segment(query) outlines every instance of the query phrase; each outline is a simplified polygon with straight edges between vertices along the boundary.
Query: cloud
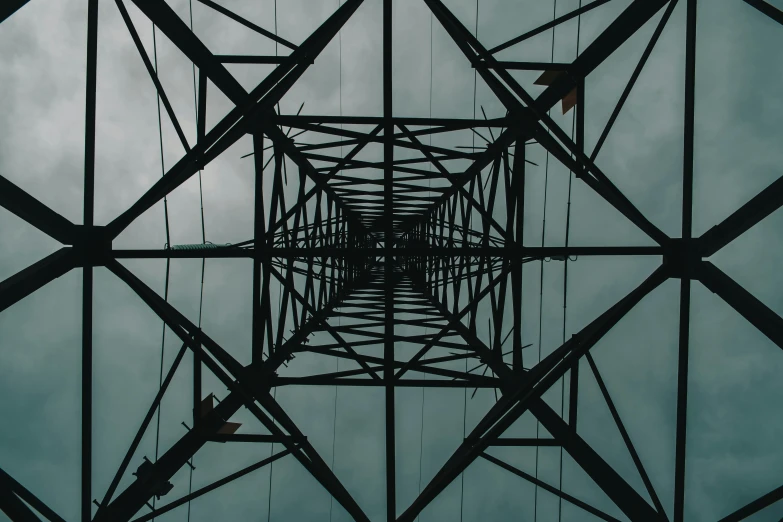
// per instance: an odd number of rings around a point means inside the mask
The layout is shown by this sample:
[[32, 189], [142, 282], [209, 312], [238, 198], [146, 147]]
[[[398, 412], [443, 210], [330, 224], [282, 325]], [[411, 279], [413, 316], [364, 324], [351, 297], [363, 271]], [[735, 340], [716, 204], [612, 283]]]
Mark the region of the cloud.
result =
[[[716, 520], [779, 485], [780, 451], [776, 444], [779, 350], [718, 299], [694, 282], [692, 310], [686, 520]], [[780, 28], [740, 1], [718, 0], [699, 3], [695, 228], [701, 234], [778, 177], [781, 105], [774, 95], [781, 81]], [[7, 428], [0, 430], [0, 465], [69, 521], [79, 516], [80, 336], [81, 273], [76, 269], [0, 315], [0, 412]], [[86, 8], [78, 3], [35, 0], [0, 26], [0, 172], [73, 222], [82, 222]], [[185, 153], [164, 111], [160, 138], [155, 90], [113, 3], [100, 4], [95, 221], [104, 225], [129, 206]], [[598, 166], [666, 234], [680, 234], [685, 2], [680, 2], [599, 156]], [[642, 301], [593, 351], [597, 365], [668, 514], [672, 515], [679, 284], [667, 282]], [[103, 268], [96, 269], [93, 495], [100, 501], [158, 387], [162, 326], [160, 320], [116, 277]], [[334, 387], [283, 386], [275, 396], [347, 488], [373, 521], [385, 517], [384, 395], [381, 389], [343, 387], [335, 400]], [[463, 118], [504, 116], [505, 110], [480, 77], [474, 86], [474, 70], [421, 1], [394, 2], [393, 104], [398, 116]], [[568, 308], [563, 309], [563, 263], [525, 264], [523, 280], [523, 338], [526, 366], [536, 362], [639, 284], [661, 259], [582, 258], [568, 264]], [[281, 112], [311, 114], [378, 115], [382, 113], [381, 3], [366, 1], [281, 102]], [[398, 514], [402, 512], [452, 453], [495, 400], [492, 390], [478, 390], [474, 399], [457, 389], [401, 388], [397, 393]], [[253, 171], [252, 140], [246, 136], [167, 198], [171, 244], [202, 242], [200, 186], [203, 190], [206, 240], [222, 245], [250, 239], [253, 232]], [[289, 455], [273, 465], [270, 508], [268, 467], [193, 502], [192, 520], [240, 518], [325, 520], [331, 510], [327, 492]], [[533, 501], [540, 520], [556, 520], [558, 505], [554, 497], [481, 459], [424, 511], [420, 520], [531, 518]], [[202, 328], [244, 365], [250, 361], [252, 263], [248, 260], [206, 261]], [[525, 244], [564, 245], [570, 172], [533, 144], [528, 155], [525, 213]], [[779, 313], [776, 213], [712, 260]], [[650, 245], [651, 241], [576, 179], [571, 188], [570, 245]], [[592, 148], [658, 20], [660, 13], [587, 80], [586, 144]], [[579, 432], [641, 495], [644, 489], [585, 362], [580, 367]], [[267, 1], [233, 1], [228, 8], [298, 44], [328, 17], [339, 2], [287, 1]], [[488, 48], [552, 19], [552, 6], [533, 1], [479, 0], [478, 35]], [[196, 2], [193, 6], [194, 32], [216, 54], [275, 54], [275, 44]], [[156, 41], [159, 75], [189, 141], [194, 144], [196, 123], [191, 63], [158, 31]], [[2, 209], [0, 275], [6, 278], [59, 246]], [[208, 444], [194, 457], [193, 490], [270, 455], [269, 444]], [[160, 454], [182, 436], [192, 419], [191, 355], [187, 353], [163, 402], [159, 436]], [[177, 260], [171, 262], [169, 301], [192, 321], [199, 322], [201, 262]], [[116, 248], [161, 248], [166, 242], [163, 205], [158, 203], [116, 240]], [[562, 484], [569, 493], [623, 518], [568, 456], [563, 461]], [[582, 17], [579, 44], [582, 50], [630, 2], [616, 0]], [[505, 60], [548, 60], [552, 51], [551, 30], [498, 55]], [[280, 375], [318, 374], [334, 370], [335, 359], [301, 353]], [[162, 296], [164, 289], [164, 262], [139, 260], [122, 262]], [[576, 53], [576, 20], [556, 29], [554, 61], [570, 61]], [[540, 476], [554, 485], [560, 478], [560, 451], [547, 447], [537, 454]], [[535, 450], [495, 448], [492, 453], [532, 474], [537, 466]], [[252, 87], [272, 68], [239, 64], [229, 68], [246, 89]], [[210, 84], [208, 108], [209, 127], [231, 109], [231, 103]], [[452, 0], [445, 3], [470, 30], [475, 29], [475, 2]], [[433, 136], [436, 146], [479, 145], [482, 139], [464, 132]], [[147, 53], [153, 56], [151, 23], [127, 1]], [[155, 460], [155, 420], [129, 466], [134, 472], [143, 455]], [[287, 161], [285, 199], [290, 208], [301, 185], [293, 162]], [[477, 336], [488, 343], [489, 298], [477, 310]], [[174, 476], [171, 500], [187, 492], [190, 473], [186, 466]], [[526, 414], [507, 435], [534, 437], [537, 424]], [[231, 420], [243, 423], [242, 433], [266, 432], [243, 408]], [[165, 332], [164, 372], [181, 344], [169, 329]], [[204, 391], [225, 399], [226, 387], [205, 371]], [[271, 208], [272, 167], [264, 173], [265, 208]], [[187, 23], [191, 19], [188, 1], [168, 2]], [[544, 397], [557, 412], [561, 407], [560, 383]], [[563, 505], [562, 520], [584, 520], [584, 512]], [[533, 94], [536, 74], [513, 74]], [[781, 508], [774, 505], [753, 520], [777, 520]], [[382, 147], [368, 147], [361, 159], [379, 162]], [[332, 343], [328, 332], [315, 332], [310, 345]], [[558, 16], [578, 6], [573, 0], [557, 2]], [[328, 140], [309, 132], [296, 139], [302, 144]], [[572, 114], [552, 116], [569, 133]], [[372, 180], [378, 173], [363, 168], [350, 174]], [[350, 520], [335, 501], [332, 520]], [[497, 203], [495, 218], [505, 224], [505, 204]], [[381, 343], [360, 352], [382, 357]], [[464, 360], [442, 365], [443, 369], [464, 370]], [[159, 519], [184, 517], [184, 506]], [[399, 343], [399, 353], [412, 353], [418, 347]], [[278, 301], [280, 284], [272, 283], [271, 301]], [[341, 371], [357, 368], [351, 361], [340, 360]], [[421, 326], [397, 327], [405, 333], [421, 332]], [[448, 167], [459, 172], [467, 163], [454, 161]], [[505, 324], [510, 324], [511, 306], [507, 296]], [[296, 287], [302, 293], [306, 279], [297, 276]], [[416, 157], [398, 146], [394, 155]]]

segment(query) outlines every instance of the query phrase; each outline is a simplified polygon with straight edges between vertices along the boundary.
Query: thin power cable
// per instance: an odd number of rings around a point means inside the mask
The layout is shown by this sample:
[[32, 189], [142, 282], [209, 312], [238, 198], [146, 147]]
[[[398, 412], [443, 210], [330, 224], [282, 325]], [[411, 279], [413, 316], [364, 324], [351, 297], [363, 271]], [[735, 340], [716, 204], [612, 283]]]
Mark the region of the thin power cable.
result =
[[[426, 386], [422, 386], [421, 408], [420, 419], [420, 444], [418, 490], [418, 494], [421, 495], [423, 462], [423, 440], [425, 425], [424, 411], [425, 411]], [[432, 103], [433, 81], [433, 24], [434, 16], [431, 12], [430, 17], [430, 74], [429, 97], [429, 118], [432, 119]], [[428, 327], [429, 311], [426, 315], [427, 321], [425, 324], [425, 340], [428, 335]], [[431, 198], [431, 177], [428, 177], [428, 198]], [[432, 146], [432, 132], [429, 135], [429, 145]], [[428, 162], [428, 171], [432, 170], [432, 162]], [[423, 378], [426, 382], [427, 373], [423, 371]], [[421, 510], [417, 518], [417, 522], [420, 522]], [[425, 242], [427, 231], [425, 227]]]
[[[421, 411], [420, 414], [420, 445], [419, 466], [418, 489], [418, 493], [421, 494], [423, 461], [423, 439], [425, 427], [425, 419], [424, 415], [425, 407], [425, 395], [426, 387], [422, 385]], [[428, 334], [428, 328], [425, 326], [425, 339]], [[427, 373], [423, 372], [423, 378], [426, 382]], [[421, 511], [417, 517], [417, 521], [420, 521]]]
[[[267, 522], [271, 522], [272, 489], [273, 479], [273, 463], [270, 463], [268, 498], [268, 503]], [[279, 321], [282, 311], [282, 295], [283, 289], [282, 284], [278, 284], [278, 328], [285, 328], [285, 325], [280, 325]], [[270, 458], [273, 456], [275, 443], [273, 441], [270, 448]], [[272, 392], [273, 400], [276, 400], [276, 395], [277, 387], [273, 387]], [[276, 421], [273, 417], [272, 420], [273, 424], [276, 425]], [[269, 348], [271, 356], [271, 345]], [[274, 217], [270, 216], [270, 220]]]
[[[270, 463], [269, 481], [268, 494], [268, 501], [267, 522], [271, 522], [272, 491], [273, 477], [273, 469], [272, 467], [273, 463]], [[272, 442], [270, 449], [270, 459], [274, 452], [274, 442]], [[273, 388], [273, 400], [276, 400], [276, 388]], [[272, 419], [274, 424], [276, 422]]]
[[[338, 409], [338, 394], [339, 386], [335, 385], [333, 417], [333, 425], [332, 456], [330, 469], [334, 471], [335, 464], [336, 444], [336, 424]], [[330, 494], [329, 521], [332, 522], [334, 497]], [[335, 356], [336, 362], [336, 373], [339, 373], [339, 364], [340, 358]], [[338, 329], [341, 324], [340, 318], [338, 314]]]
[[[569, 259], [568, 252], [564, 258], [563, 307], [563, 316], [562, 339], [563, 345], [566, 341], [567, 307], [568, 263]], [[567, 250], [569, 245], [572, 189], [572, 184], [574, 173], [569, 170], [569, 177], [567, 195], [565, 237], [565, 246]], [[558, 487], [562, 492], [563, 474], [563, 449], [560, 445], [559, 468], [559, 478]], [[579, 56], [581, 25], [581, 13], [577, 20], [576, 58]], [[561, 381], [561, 418], [564, 414], [565, 410], [565, 378], [563, 377]], [[576, 111], [584, 110], [584, 106], [577, 106], [572, 115], [571, 140], [573, 141], [575, 129], [576, 117]], [[560, 521], [562, 516], [562, 497], [558, 496], [558, 521]], [[585, 87], [583, 81], [577, 88], [581, 89]], [[569, 401], [569, 412], [574, 406]], [[579, 9], [582, 5], [582, 0], [579, 0]], [[571, 371], [576, 371], [577, 365]]]
[[[160, 93], [156, 90], [159, 139], [161, 170], [161, 175], [165, 175], [164, 149], [163, 148], [160, 100]], [[165, 341], [166, 325], [164, 321], [162, 327], [159, 379], [159, 390], [162, 386], [164, 358], [165, 350]], [[156, 463], [159, 455], [159, 447], [160, 425], [162, 405], [162, 400], [158, 405], [156, 415], [155, 459]], [[167, 201], [167, 197], [164, 196], [164, 214], [166, 241], [166, 249], [170, 248], [170, 231]], [[167, 258], [166, 263], [164, 290], [164, 300], [168, 303], [168, 297], [170, 274], [170, 258]], [[154, 23], [152, 24], [153, 34], [153, 42], [154, 64], [156, 75], [158, 70], [157, 55], [156, 32]], [[156, 498], [153, 498], [153, 513], [154, 511]]]
[[[268, 501], [267, 522], [271, 522], [272, 491], [273, 477], [273, 461], [269, 466], [270, 469], [269, 474]], [[282, 303], [282, 285], [278, 285], [278, 327], [284, 327], [284, 325], [279, 325], [279, 319], [281, 315]], [[274, 442], [272, 442], [270, 449], [270, 459], [274, 453]], [[273, 400], [276, 400], [276, 387], [272, 388]], [[274, 425], [275, 422], [274, 417], [272, 420]]]
[[[338, 409], [338, 396], [339, 386], [335, 385], [334, 396], [333, 423], [333, 431], [331, 469], [333, 471], [335, 466], [336, 442], [336, 424]], [[342, 106], [342, 53], [341, 30], [338, 33], [338, 48], [339, 60], [338, 71], [339, 85], [338, 83], [339, 113], [342, 118], [343, 113]], [[329, 522], [332, 522], [334, 497], [330, 494], [329, 517]], [[336, 362], [336, 367], [335, 372], [339, 374], [339, 366], [340, 358], [335, 356]], [[340, 157], [343, 158], [343, 147], [341, 143], [340, 148]], [[338, 329], [341, 325], [341, 318], [338, 313]], [[340, 0], [337, 0], [338, 10], [341, 4]], [[340, 142], [344, 141], [341, 135]], [[343, 126], [341, 122], [340, 126], [342, 130]]]
[[[271, 522], [272, 491], [273, 477], [273, 461], [269, 466], [269, 476], [268, 499], [267, 522]], [[277, 0], [274, 0], [274, 27], [275, 37], [278, 33], [277, 14]], [[278, 323], [281, 313], [281, 308], [282, 286], [278, 286]], [[274, 441], [270, 448], [270, 459], [274, 452]], [[275, 56], [278, 57], [278, 44], [275, 40]], [[272, 389], [273, 396], [273, 400], [276, 400], [276, 387]], [[278, 101], [277, 107], [278, 115], [280, 112], [279, 103]], [[270, 221], [271, 223], [275, 216], [270, 216]], [[271, 346], [269, 348], [271, 351]], [[272, 419], [274, 424], [274, 419]]]
[[[198, 170], [200, 216], [202, 237], [202, 244], [206, 244], [205, 221], [203, 198], [202, 169]], [[205, 267], [206, 258], [202, 258], [200, 282], [199, 308], [198, 319], [198, 327], [200, 331], [202, 325]], [[196, 72], [195, 63], [192, 61], [192, 69], [194, 100], [194, 108], [196, 115], [196, 121], [198, 122], [199, 118], [205, 118], [206, 114], [198, 114], [198, 92], [196, 80]], [[193, 464], [195, 456], [191, 456], [190, 462], [188, 494], [192, 493], [192, 486], [193, 472], [195, 468]], [[189, 16], [190, 30], [194, 33], [193, 17], [192, 0], [189, 0]], [[188, 500], [187, 522], [190, 522], [191, 506], [191, 500]], [[194, 359], [194, 364], [201, 364]], [[196, 367], [194, 365], [194, 375], [196, 371]], [[198, 406], [194, 404], [194, 408]]]
[[[542, 345], [543, 292], [544, 270], [544, 259], [542, 258], [540, 262], [540, 283], [539, 306], [539, 323], [537, 355], [539, 364], [541, 360], [542, 350], [541, 343]], [[543, 209], [542, 226], [541, 246], [545, 247], [546, 231], [546, 221], [548, 182], [549, 151], [546, 149]], [[551, 52], [550, 61], [554, 63], [555, 40], [556, 26], [552, 26], [552, 31]], [[537, 522], [537, 508], [538, 486], [536, 483], [534, 491], [534, 522]], [[539, 464], [539, 447], [536, 445], [535, 460], [535, 477], [538, 478]], [[553, 20], [556, 20], [557, 4], [557, 0], [553, 0]], [[537, 419], [536, 424], [536, 439], [538, 439], [540, 434], [540, 424]], [[548, 115], [552, 111], [547, 111]]]
[[[272, 492], [273, 474], [273, 463], [270, 463], [269, 482], [269, 491], [268, 514], [267, 522], [270, 522], [271, 518]], [[279, 286], [278, 293], [278, 320], [282, 311], [282, 285]], [[285, 158], [281, 157], [282, 164], [284, 175], [286, 170], [286, 165]], [[274, 442], [273, 442], [270, 449], [270, 459], [274, 452]], [[273, 400], [276, 400], [276, 386], [272, 390]], [[273, 424], [277, 424], [274, 418], [272, 418]], [[272, 217], [270, 217], [270, 222], [272, 221]]]
[[[463, 522], [464, 508], [464, 470], [461, 475], [460, 511], [460, 522]], [[466, 436], [467, 391], [467, 387], [464, 388], [463, 407], [463, 441]], [[473, 120], [476, 120], [477, 94], [477, 69], [474, 69], [474, 81], [473, 104]], [[479, 7], [479, 0], [476, 0], [476, 2], [474, 38], [478, 39]], [[472, 135], [472, 146], [475, 150], [475, 132]], [[466, 357], [465, 362], [465, 372], [468, 373], [468, 361]], [[470, 227], [470, 223], [472, 220], [472, 211], [469, 217], [468, 229]]]

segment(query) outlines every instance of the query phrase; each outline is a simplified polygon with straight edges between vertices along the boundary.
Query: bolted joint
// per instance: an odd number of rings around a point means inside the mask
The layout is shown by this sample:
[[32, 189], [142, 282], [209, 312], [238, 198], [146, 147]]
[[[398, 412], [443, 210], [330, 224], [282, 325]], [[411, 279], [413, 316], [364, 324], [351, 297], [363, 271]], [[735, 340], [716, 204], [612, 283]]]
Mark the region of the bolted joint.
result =
[[150, 487], [150, 492], [159, 499], [169, 493], [174, 487], [170, 481], [155, 476], [154, 464], [145, 457], [143, 457], [143, 462], [133, 474], [136, 478], [137, 481], [147, 482]]
[[682, 278], [686, 277], [692, 279], [696, 277], [696, 269], [702, 261], [701, 252], [695, 240], [685, 240], [681, 238], [673, 238], [665, 247], [663, 259], [663, 263], [668, 269], [670, 277], [678, 278]]
[[277, 120], [277, 113], [272, 109], [258, 107], [251, 116], [250, 119], [252, 123], [248, 132], [251, 134], [259, 133], [263, 133], [265, 129], [271, 125], [277, 125], [276, 118]]
[[95, 226], [77, 225], [75, 239], [73, 247], [79, 256], [79, 260], [80, 266], [103, 266], [111, 258], [112, 244], [112, 238], [108, 235], [104, 226]]

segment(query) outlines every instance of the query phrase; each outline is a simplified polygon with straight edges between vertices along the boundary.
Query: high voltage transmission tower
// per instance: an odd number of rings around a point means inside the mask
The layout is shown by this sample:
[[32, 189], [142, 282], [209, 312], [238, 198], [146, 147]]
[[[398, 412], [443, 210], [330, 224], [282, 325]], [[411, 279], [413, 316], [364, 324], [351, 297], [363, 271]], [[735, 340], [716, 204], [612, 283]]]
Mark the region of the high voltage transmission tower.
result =
[[[783, 205], [783, 177], [698, 238], [692, 234], [694, 97], [696, 53], [696, 0], [681, 0], [685, 15], [685, 91], [682, 226], [681, 237], [669, 237], [644, 216], [595, 163], [596, 152], [584, 149], [585, 92], [596, 69], [656, 15], [661, 18], [598, 143], [600, 148], [678, 1], [634, 0], [567, 63], [500, 61], [495, 54], [609, 3], [595, 0], [490, 50], [439, 0], [422, 0], [506, 112], [499, 118], [420, 118], [396, 116], [392, 105], [392, 0], [382, 0], [382, 114], [365, 116], [324, 116], [280, 112], [279, 103], [364, 2], [346, 0], [309, 36], [296, 45], [211, 1], [199, 0], [218, 17], [226, 17], [275, 41], [286, 54], [278, 56], [219, 55], [210, 50], [166, 2], [147, 0], [102, 1], [100, 9], [119, 9], [186, 153], [141, 198], [106, 225], [94, 224], [94, 182], [98, 0], [88, 0], [86, 133], [83, 224], [74, 224], [1, 176], [0, 206], [62, 243], [61, 249], [0, 283], [0, 312], [73, 269], [83, 271], [81, 505], [83, 522], [150, 520], [283, 457], [296, 459], [355, 521], [370, 518], [274, 396], [279, 386], [332, 386], [358, 393], [364, 386], [384, 389], [386, 521], [411, 522], [478, 458], [490, 462], [602, 520], [616, 520], [602, 510], [486, 452], [492, 447], [560, 447], [630, 521], [683, 520], [686, 464], [685, 448], [691, 283], [698, 280], [783, 349], [783, 319], [706, 259]], [[93, 270], [103, 266], [132, 289], [165, 323], [182, 344], [108, 489], [92, 489]], [[674, 503], [664, 509], [589, 352], [642, 299], [668, 279], [680, 280], [679, 345]], [[252, 136], [255, 180], [253, 238], [231, 245], [167, 245], [163, 250], [115, 249], [112, 241], [133, 222], [247, 135]], [[526, 263], [548, 261], [564, 263], [588, 256], [648, 256], [662, 263], [632, 291], [540, 360], [530, 355], [522, 329], [522, 271]], [[122, 264], [127, 259], [211, 259], [244, 257], [252, 266], [252, 361], [245, 365]], [[652, 240], [653, 246], [532, 246], [525, 241], [526, 146], [535, 143]], [[396, 388], [493, 389], [498, 398], [411, 504], [397, 508]], [[197, 73], [197, 140], [188, 142], [124, 5], [132, 4], [195, 65]], [[626, 445], [615, 450], [630, 455], [646, 489], [643, 496], [579, 435], [579, 360], [587, 360]], [[183, 494], [171, 481], [204, 445], [227, 441], [272, 443], [283, 450], [214, 484]], [[193, 353], [192, 416], [184, 434], [152, 461], [136, 452], [180, 363], [187, 352]], [[9, 474], [0, 471], [0, 507], [13, 521], [63, 520]], [[285, 374], [303, 352], [343, 361], [342, 370], [318, 374]], [[275, 68], [248, 93], [224, 64], [275, 64]], [[523, 438], [508, 436], [506, 430], [528, 411], [551, 437]], [[215, 88], [232, 102], [232, 110], [209, 129], [206, 101]], [[722, 520], [741, 520], [783, 498], [780, 487]], [[469, 131], [486, 140], [481, 146], [436, 146], [431, 139]], [[265, 434], [245, 434], [231, 418], [244, 407], [265, 427]], [[534, 98], [509, 71], [535, 71], [544, 91]], [[202, 372], [212, 372], [228, 391], [220, 401], [202, 385]], [[550, 110], [574, 111], [574, 134], [566, 133], [550, 116]], [[783, 24], [783, 12], [762, 0], [744, 0], [762, 14]], [[541, 397], [552, 387], [563, 386], [565, 408], [558, 412]], [[0, 10], [2, 22], [28, 0], [5, 0]], [[380, 161], [366, 152], [382, 146]], [[317, 139], [295, 140], [304, 131]]]

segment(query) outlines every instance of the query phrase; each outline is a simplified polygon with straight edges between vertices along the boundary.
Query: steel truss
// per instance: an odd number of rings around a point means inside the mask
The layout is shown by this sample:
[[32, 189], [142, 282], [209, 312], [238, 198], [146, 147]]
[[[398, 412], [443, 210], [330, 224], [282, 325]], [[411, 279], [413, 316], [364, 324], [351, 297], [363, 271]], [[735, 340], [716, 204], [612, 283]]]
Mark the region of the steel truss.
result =
[[[681, 281], [674, 521], [683, 520], [690, 294], [691, 281], [700, 281], [783, 349], [783, 319], [706, 259], [783, 205], [783, 176], [700, 237], [692, 237], [693, 140], [696, 0], [686, 0], [686, 93], [682, 235], [672, 239], [651, 223], [594, 162], [596, 156], [678, 0], [635, 0], [569, 64], [498, 61], [494, 54], [608, 2], [597, 0], [493, 49], [488, 49], [438, 0], [422, 0], [508, 112], [505, 117], [479, 120], [394, 117], [391, 94], [392, 32], [391, 0], [383, 0], [383, 115], [371, 117], [325, 116], [277, 113], [276, 106], [360, 6], [363, 0], [347, 0], [304, 42], [294, 45], [208, 0], [198, 1], [289, 48], [288, 56], [215, 56], [164, 1], [131, 0], [197, 67], [199, 74], [198, 140], [188, 144], [122, 1], [114, 0], [127, 26], [187, 153], [133, 205], [104, 227], [93, 222], [96, 59], [98, 0], [89, 0], [84, 224], [70, 222], [1, 176], [0, 205], [63, 244], [61, 249], [0, 283], [0, 312], [71, 270], [83, 270], [82, 521], [145, 521], [290, 454], [357, 520], [370, 520], [270, 392], [280, 386], [382, 387], [385, 391], [387, 520], [410, 522], [476, 459], [483, 458], [606, 521], [614, 517], [485, 452], [491, 446], [561, 446], [630, 520], [668, 520], [589, 350], [644, 297], [669, 278]], [[92, 272], [104, 266], [131, 288], [182, 341], [182, 347], [107, 492], [91, 492], [92, 444]], [[236, 245], [151, 250], [114, 250], [111, 242], [136, 219], [248, 133], [253, 137], [256, 180], [254, 238]], [[522, 335], [522, 266], [545, 258], [564, 261], [571, 256], [655, 256], [663, 263], [639, 286], [538, 363], [526, 365]], [[123, 258], [236, 258], [253, 260], [252, 364], [245, 366], [122, 265]], [[525, 145], [533, 140], [654, 241], [654, 247], [530, 247], [523, 236], [526, 177]], [[397, 513], [395, 463], [395, 388], [406, 387], [494, 388], [501, 396], [410, 506]], [[660, 11], [663, 15], [594, 152], [584, 148], [584, 89], [592, 72]], [[229, 440], [279, 443], [284, 450], [228, 477], [134, 519], [146, 503], [169, 493], [171, 477], [206, 443]], [[193, 427], [155, 461], [138, 466], [136, 480], [123, 490], [117, 488], [130, 467], [137, 467], [136, 449], [178, 365], [189, 349], [200, 364], [193, 381]], [[578, 361], [586, 358], [645, 486], [651, 504], [632, 487], [577, 433]], [[14, 521], [62, 519], [8, 474], [0, 471], [0, 508]], [[279, 368], [304, 352], [353, 362], [348, 370], [295, 377], [278, 375]], [[248, 93], [226, 69], [224, 63], [275, 63], [279, 66]], [[430, 136], [468, 130], [491, 137], [481, 149], [444, 148], [428, 144]], [[507, 428], [529, 410], [554, 438], [538, 440], [502, 437]], [[540, 96], [533, 98], [507, 71], [522, 69], [559, 72]], [[208, 79], [236, 106], [210, 130], [205, 126]], [[225, 431], [230, 417], [244, 406], [258, 419], [271, 435], [233, 435]], [[576, 137], [574, 141], [548, 116], [548, 111], [575, 91]], [[200, 367], [213, 372], [230, 392], [217, 406], [203, 410]], [[563, 377], [571, 379], [568, 414], [562, 418], [540, 397]], [[722, 519], [739, 521], [783, 498], [782, 486]], [[744, 0], [765, 15], [783, 24], [783, 13], [762, 0]], [[489, 311], [490, 337], [478, 334], [479, 307]], [[0, 9], [0, 22], [24, 5], [27, 0], [9, 0]], [[361, 159], [363, 149], [382, 144], [383, 161]], [[278, 313], [269, 298], [272, 283], [284, 289]], [[467, 360], [478, 366], [468, 372], [451, 369], [446, 363]], [[262, 176], [272, 177], [269, 208], [265, 208]], [[284, 189], [288, 161], [298, 168], [291, 176], [295, 192]], [[292, 137], [306, 131], [323, 140], [299, 144]], [[417, 348], [413, 356], [402, 358], [396, 348], [400, 342]], [[453, 168], [455, 162], [468, 162], [468, 168]]]

